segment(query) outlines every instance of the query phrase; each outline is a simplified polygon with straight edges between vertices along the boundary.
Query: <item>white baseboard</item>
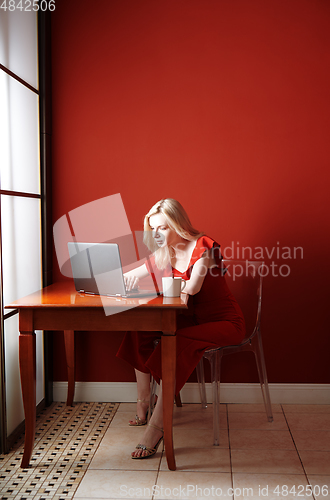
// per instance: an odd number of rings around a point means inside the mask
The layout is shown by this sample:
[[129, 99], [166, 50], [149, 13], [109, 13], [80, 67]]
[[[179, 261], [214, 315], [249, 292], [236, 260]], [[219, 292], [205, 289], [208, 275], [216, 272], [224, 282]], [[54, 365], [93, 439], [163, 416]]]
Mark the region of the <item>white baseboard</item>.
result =
[[[136, 389], [136, 383], [132, 382], [76, 382], [75, 387], [75, 394], [74, 401], [95, 402], [135, 402], [137, 398]], [[269, 384], [271, 400], [273, 404], [330, 404], [330, 384]], [[258, 383], [253, 384], [223, 383], [221, 386], [221, 391], [220, 398], [222, 403], [262, 403], [262, 396], [260, 386]], [[187, 383], [181, 391], [181, 398], [183, 403], [200, 403], [198, 383]], [[53, 387], [53, 395], [54, 401], [66, 401], [67, 393], [67, 382], [54, 382]], [[207, 402], [212, 402], [211, 384], [207, 383], [206, 388]]]

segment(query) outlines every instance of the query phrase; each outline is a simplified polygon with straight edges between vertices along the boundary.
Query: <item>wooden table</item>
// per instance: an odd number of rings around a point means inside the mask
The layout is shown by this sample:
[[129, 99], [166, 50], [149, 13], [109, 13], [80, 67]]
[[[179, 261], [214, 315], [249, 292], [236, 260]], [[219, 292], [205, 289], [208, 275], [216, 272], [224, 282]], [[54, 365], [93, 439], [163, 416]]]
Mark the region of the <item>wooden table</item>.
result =
[[[176, 321], [177, 313], [187, 308], [187, 296], [182, 294], [181, 298], [164, 298], [160, 296], [152, 299], [144, 298], [112, 298], [93, 296], [77, 293], [72, 282], [56, 283], [37, 292], [6, 306], [6, 308], [19, 310], [19, 355], [22, 391], [25, 416], [25, 441], [24, 452], [21, 467], [28, 467], [32, 453], [35, 434], [36, 410], [36, 351], [35, 330], [64, 331], [65, 335], [68, 363], [74, 359], [74, 331], [109, 331], [109, 333], [119, 331], [162, 331], [161, 343], [163, 380], [164, 424], [164, 439], [167, 462], [170, 470], [176, 469], [173, 445], [172, 423], [173, 413], [174, 390], [176, 371]], [[74, 382], [74, 366], [69, 367], [69, 380], [68, 401], [73, 400]], [[115, 314], [105, 315], [104, 306], [117, 309]], [[125, 310], [128, 306], [133, 307]]]

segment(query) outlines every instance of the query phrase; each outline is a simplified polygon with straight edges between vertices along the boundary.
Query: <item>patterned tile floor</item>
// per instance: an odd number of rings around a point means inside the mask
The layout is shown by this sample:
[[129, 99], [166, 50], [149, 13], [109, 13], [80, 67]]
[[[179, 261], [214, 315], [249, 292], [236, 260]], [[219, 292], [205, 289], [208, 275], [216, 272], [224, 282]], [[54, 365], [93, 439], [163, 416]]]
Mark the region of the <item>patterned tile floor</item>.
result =
[[47, 500], [52, 499], [63, 500], [72, 499], [84, 475], [118, 408], [118, 403], [75, 403], [73, 407], [68, 407], [63, 403], [55, 403], [41, 412], [37, 419], [36, 438], [30, 468], [24, 469], [19, 468], [23, 452], [24, 436], [18, 440], [9, 454], [0, 455], [0, 500], [10, 499], [31, 500]]

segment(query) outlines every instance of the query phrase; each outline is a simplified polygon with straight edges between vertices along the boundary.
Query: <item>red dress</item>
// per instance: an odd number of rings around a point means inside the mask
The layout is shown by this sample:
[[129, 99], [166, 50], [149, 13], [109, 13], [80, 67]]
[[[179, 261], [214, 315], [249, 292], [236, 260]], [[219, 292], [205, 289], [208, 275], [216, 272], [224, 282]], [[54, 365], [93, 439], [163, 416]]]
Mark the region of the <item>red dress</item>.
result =
[[[221, 346], [238, 344], [243, 340], [245, 333], [245, 327], [243, 315], [235, 299], [228, 288], [221, 265], [220, 245], [207, 236], [202, 236], [197, 241], [187, 270], [183, 274], [175, 269], [170, 268], [174, 275], [189, 281], [194, 264], [202, 256], [207, 249], [212, 251], [217, 266], [209, 269], [204, 279], [201, 290], [196, 294], [190, 297], [188, 303], [188, 314], [179, 314], [177, 321], [178, 328], [176, 332], [177, 346], [176, 386], [175, 393], [179, 393], [201, 358], [205, 350]], [[151, 373], [158, 383], [161, 377], [161, 366], [160, 343], [155, 349], [153, 341], [161, 335], [157, 332], [127, 332], [116, 356], [125, 360], [138, 370], [145, 373]], [[156, 270], [153, 257], [150, 257], [151, 265], [155, 274], [168, 275], [168, 272]], [[149, 273], [151, 272], [150, 264], [146, 263]]]

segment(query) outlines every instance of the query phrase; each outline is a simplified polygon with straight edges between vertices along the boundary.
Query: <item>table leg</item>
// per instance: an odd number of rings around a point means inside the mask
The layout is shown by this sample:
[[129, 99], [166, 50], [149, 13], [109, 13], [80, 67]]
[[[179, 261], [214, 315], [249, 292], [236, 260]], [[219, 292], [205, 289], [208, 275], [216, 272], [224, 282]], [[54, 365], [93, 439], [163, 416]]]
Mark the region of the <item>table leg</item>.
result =
[[35, 434], [36, 416], [36, 336], [31, 326], [32, 324], [32, 315], [28, 318], [30, 321], [24, 321], [20, 318], [19, 354], [20, 369], [22, 393], [25, 417], [25, 437], [24, 452], [21, 464], [21, 468], [28, 468], [31, 457], [33, 448]]
[[73, 406], [74, 393], [75, 389], [75, 337], [74, 339], [75, 332], [72, 330], [65, 330], [64, 333], [65, 348], [68, 376], [68, 381], [67, 406]]
[[161, 338], [162, 362], [162, 380], [163, 402], [164, 435], [165, 451], [168, 467], [171, 470], [176, 470], [176, 466], [173, 445], [173, 431], [172, 427], [173, 421], [173, 414], [176, 368], [176, 337], [173, 335], [163, 335]]

